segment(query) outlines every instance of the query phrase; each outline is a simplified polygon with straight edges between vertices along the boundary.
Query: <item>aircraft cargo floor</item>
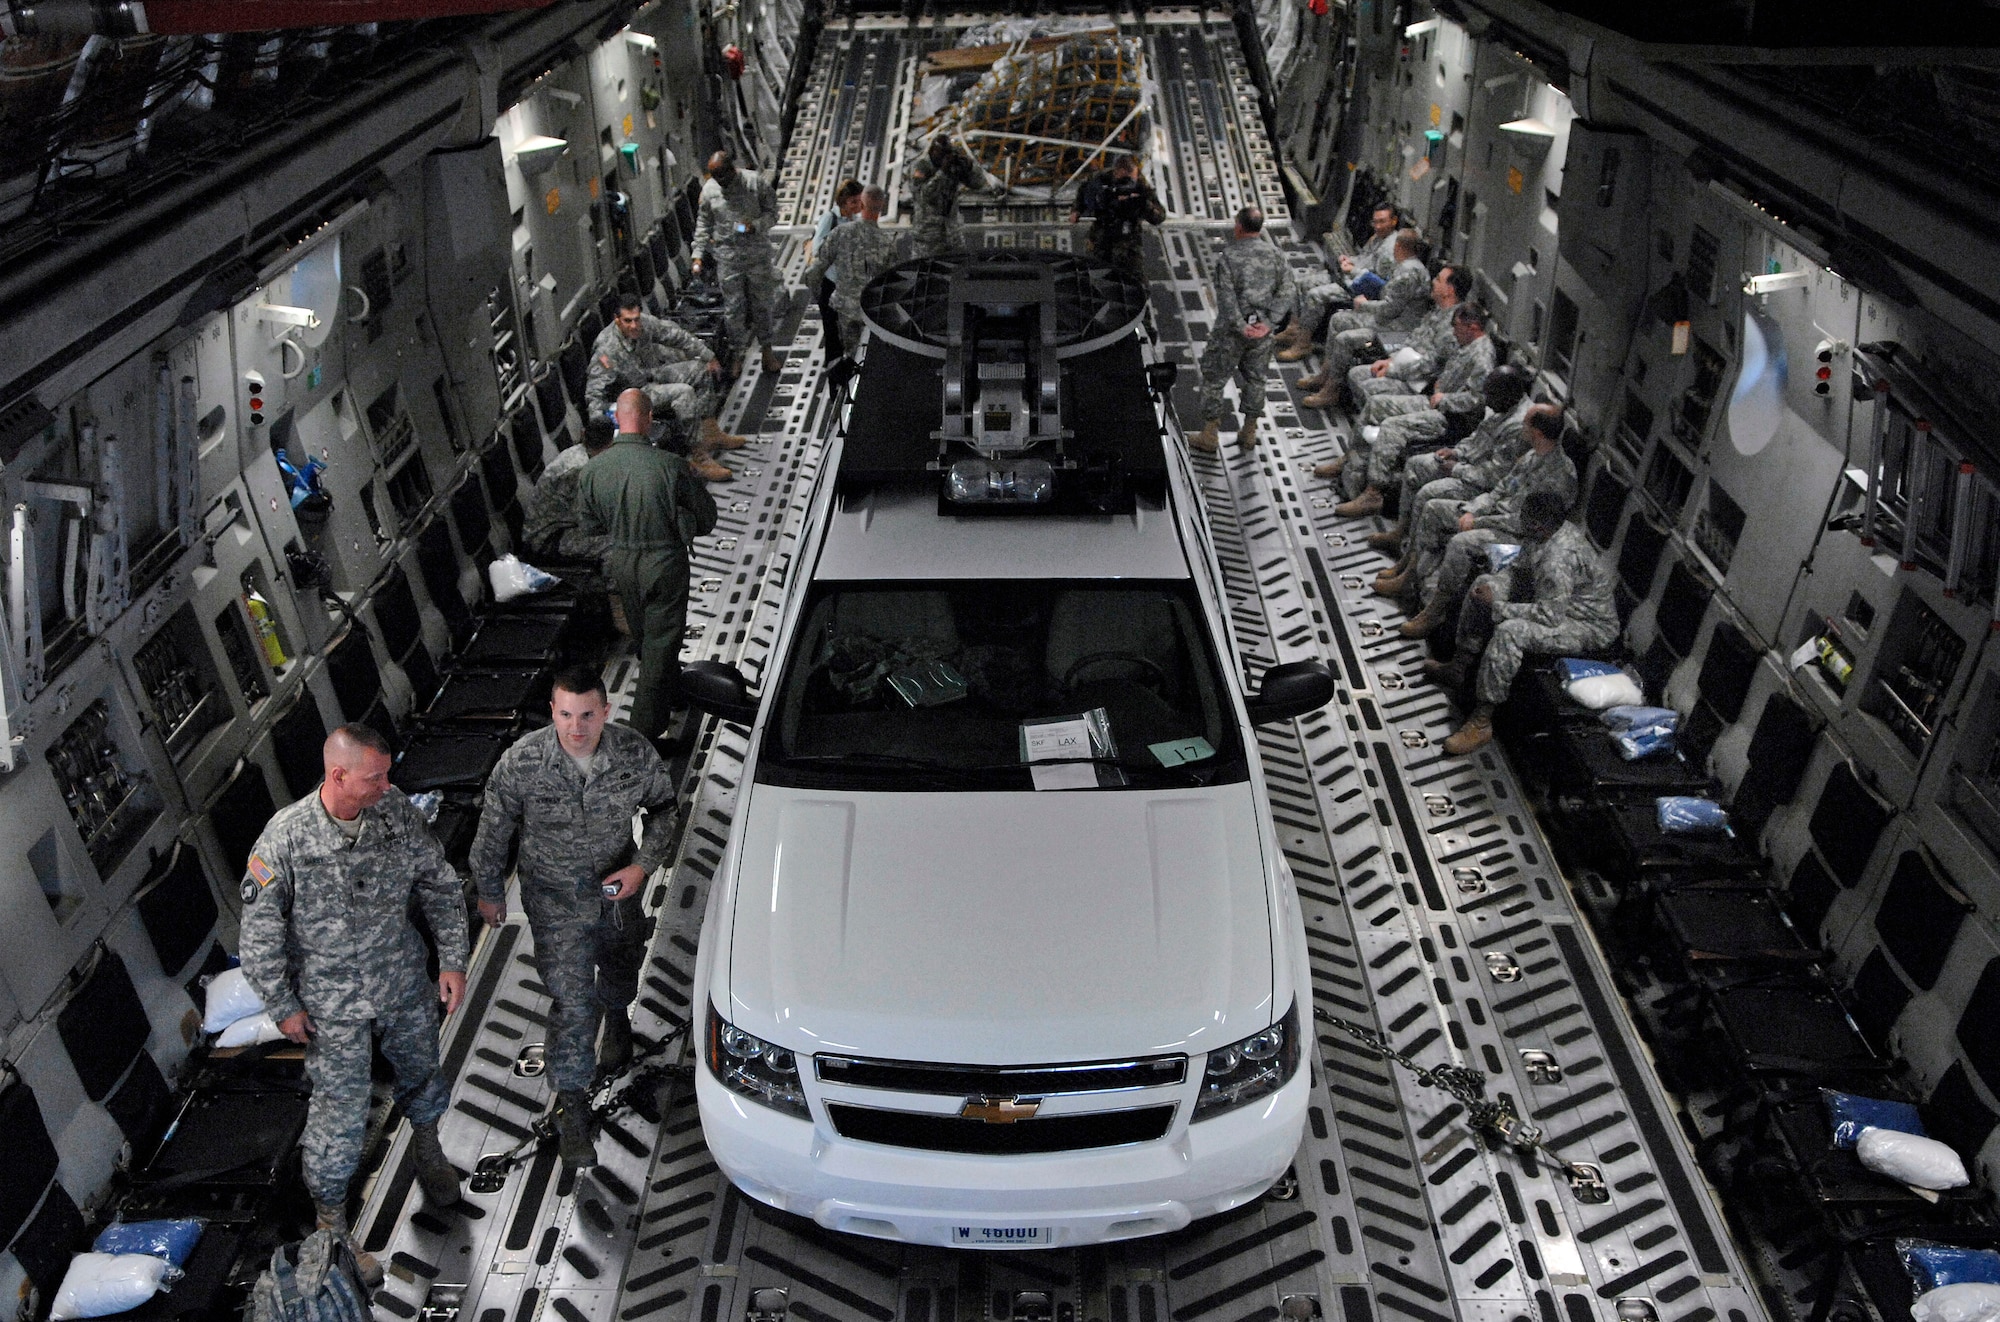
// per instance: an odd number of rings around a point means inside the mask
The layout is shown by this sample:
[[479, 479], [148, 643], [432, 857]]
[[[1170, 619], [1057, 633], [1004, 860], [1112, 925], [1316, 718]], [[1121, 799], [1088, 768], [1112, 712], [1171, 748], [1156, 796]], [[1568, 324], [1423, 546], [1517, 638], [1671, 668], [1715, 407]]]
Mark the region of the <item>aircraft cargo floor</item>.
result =
[[[1327, 1315], [1348, 1322], [1578, 1322], [1613, 1316], [1617, 1300], [1645, 1300], [1663, 1322], [1753, 1322], [1766, 1312], [1580, 911], [1498, 749], [1455, 760], [1437, 746], [1456, 722], [1444, 696], [1417, 679], [1423, 646], [1395, 635], [1396, 609], [1366, 586], [1384, 559], [1359, 541], [1374, 525], [1340, 521], [1309, 469], [1344, 444], [1334, 419], [1297, 408], [1292, 367], [1272, 370], [1275, 435], [1254, 450], [1193, 461], [1218, 539], [1237, 638], [1252, 675], [1281, 660], [1324, 659], [1341, 681], [1336, 702], [1310, 718], [1259, 732], [1274, 820], [1301, 893], [1319, 1008], [1388, 1037], [1418, 1061], [1470, 1063], [1548, 1134], [1549, 1146], [1602, 1172], [1602, 1201], [1584, 1201], [1561, 1173], [1474, 1138], [1457, 1103], [1321, 1024], [1309, 1128], [1289, 1179], [1253, 1204], [1171, 1235], [1076, 1251], [966, 1253], [848, 1237], [763, 1207], [733, 1190], [706, 1152], [688, 1084], [642, 1074], [640, 1107], [618, 1107], [598, 1147], [603, 1165], [570, 1180], [547, 1147], [446, 1212], [424, 1210], [400, 1135], [388, 1150], [358, 1225], [392, 1275], [375, 1302], [378, 1319], [599, 1322], [865, 1319], [912, 1322], [1248, 1322]], [[722, 523], [697, 549], [688, 656], [732, 660], [758, 680], [793, 573], [805, 499], [832, 421], [819, 363], [817, 313], [795, 295], [783, 372], [745, 374], [722, 421], [754, 439], [731, 457], [739, 478], [717, 489]], [[1220, 221], [1247, 197], [1267, 197], [1301, 271], [1323, 260], [1286, 228], [1253, 97], [1243, 106], [1240, 50], [1228, 25], [1154, 12], [1145, 33], [1158, 75], [1172, 217], [1148, 250], [1158, 339], [1183, 366], [1174, 405], [1193, 418], [1196, 358], [1211, 312], [1205, 275]], [[521, 1050], [541, 1038], [547, 1005], [517, 916], [479, 943], [468, 1002], [445, 1040], [456, 1083], [442, 1138], [461, 1171], [520, 1144], [551, 1100], [545, 1080], [514, 1071]], [[843, 173], [883, 176], [863, 137], [899, 152], [916, 48], [938, 36], [895, 28], [828, 28], [781, 183], [789, 220], [804, 225]], [[667, 1066], [693, 1061], [673, 1029], [697, 1013], [690, 981], [706, 890], [728, 835], [747, 738], [740, 728], [707, 721], [688, 762], [686, 822], [673, 863], [649, 888], [657, 923], [634, 1024]], [[1068, 248], [1072, 233], [1046, 216], [986, 207], [970, 214], [974, 243]], [[629, 702], [630, 656], [610, 669], [619, 706]], [[782, 259], [791, 280], [805, 265], [796, 233]]]

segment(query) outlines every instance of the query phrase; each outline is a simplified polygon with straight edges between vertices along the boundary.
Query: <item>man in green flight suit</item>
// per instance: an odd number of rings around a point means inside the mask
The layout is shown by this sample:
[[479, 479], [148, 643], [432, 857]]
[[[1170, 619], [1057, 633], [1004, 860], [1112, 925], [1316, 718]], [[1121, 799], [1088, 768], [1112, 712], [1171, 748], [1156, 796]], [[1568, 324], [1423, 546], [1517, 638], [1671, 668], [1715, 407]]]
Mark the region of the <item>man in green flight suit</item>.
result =
[[628, 389], [616, 398], [617, 435], [611, 447], [585, 465], [578, 487], [579, 530], [586, 535], [609, 535], [607, 570], [640, 643], [640, 674], [630, 725], [651, 740], [663, 731], [678, 684], [680, 647], [686, 624], [690, 543], [714, 528], [718, 509], [704, 482], [695, 477], [686, 459], [650, 444], [651, 404], [642, 390]]

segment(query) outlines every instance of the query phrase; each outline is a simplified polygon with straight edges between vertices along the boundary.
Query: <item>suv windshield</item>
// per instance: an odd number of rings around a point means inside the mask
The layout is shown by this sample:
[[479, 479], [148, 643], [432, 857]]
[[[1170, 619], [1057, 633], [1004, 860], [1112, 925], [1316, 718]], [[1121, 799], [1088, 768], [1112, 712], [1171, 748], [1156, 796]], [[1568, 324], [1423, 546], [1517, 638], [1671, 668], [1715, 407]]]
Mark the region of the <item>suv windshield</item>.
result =
[[[1226, 689], [1192, 589], [1186, 582], [991, 580], [935, 583], [823, 583], [815, 585], [773, 703], [757, 772], [761, 782], [819, 788], [924, 790], [1107, 787], [1162, 788], [1240, 780], [1248, 775]], [[1079, 731], [1088, 735], [1065, 745], [1059, 736]]]

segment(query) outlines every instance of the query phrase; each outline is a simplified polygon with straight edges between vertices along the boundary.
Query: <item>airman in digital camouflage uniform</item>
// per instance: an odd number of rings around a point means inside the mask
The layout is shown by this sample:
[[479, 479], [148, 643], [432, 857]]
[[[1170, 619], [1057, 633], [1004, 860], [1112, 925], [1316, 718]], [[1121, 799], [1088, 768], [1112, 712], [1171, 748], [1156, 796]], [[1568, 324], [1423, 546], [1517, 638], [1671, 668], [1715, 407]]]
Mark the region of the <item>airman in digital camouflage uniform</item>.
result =
[[[361, 1153], [369, 1106], [371, 1045], [376, 1037], [395, 1072], [395, 1092], [412, 1127], [411, 1150], [426, 1197], [435, 1206], [453, 1205], [459, 1197], [458, 1175], [438, 1143], [437, 1122], [448, 1104], [450, 1083], [439, 1071], [437, 1001], [451, 1014], [464, 996], [468, 937], [459, 881], [420, 812], [387, 780], [393, 759], [385, 739], [365, 726], [341, 726], [328, 737], [323, 750], [325, 779], [313, 793], [275, 813], [255, 843], [242, 884], [240, 955], [244, 973], [287, 1038], [307, 1046], [306, 1067], [313, 1091], [302, 1140], [304, 1179], [324, 1227], [346, 1236], [345, 1201]], [[412, 900], [421, 905], [437, 947], [439, 966], [435, 1001], [428, 988], [425, 944], [408, 916]], [[371, 1257], [363, 1273], [380, 1278]]]
[[1455, 612], [1487, 546], [1521, 536], [1520, 515], [1527, 497], [1538, 490], [1551, 493], [1566, 511], [1575, 501], [1578, 487], [1575, 464], [1559, 444], [1564, 424], [1563, 409], [1551, 404], [1532, 405], [1525, 416], [1523, 435], [1529, 444], [1497, 487], [1467, 502], [1435, 502], [1419, 516], [1416, 565], [1411, 574], [1423, 583], [1424, 603], [1420, 613], [1400, 626], [1402, 637], [1425, 638]]
[[911, 168], [912, 208], [911, 230], [914, 256], [927, 257], [964, 249], [963, 227], [957, 207], [961, 189], [980, 186], [984, 177], [979, 167], [966, 150], [942, 133], [931, 139], [926, 154]]
[[1383, 595], [1398, 596], [1412, 560], [1409, 544], [1413, 522], [1431, 501], [1466, 502], [1491, 489], [1506, 475], [1526, 444], [1522, 437], [1524, 417], [1530, 404], [1531, 376], [1521, 367], [1502, 365], [1487, 376], [1481, 391], [1486, 412], [1469, 436], [1458, 445], [1411, 456], [1404, 463], [1398, 525], [1391, 530], [1370, 535], [1365, 542], [1372, 548], [1405, 557], [1378, 577], [1375, 590]]
[[586, 419], [584, 442], [563, 449], [538, 477], [523, 512], [521, 555], [531, 564], [555, 574], [582, 592], [604, 592], [609, 588], [602, 561], [610, 546], [609, 537], [584, 535], [579, 529], [578, 491], [580, 474], [587, 462], [610, 446], [616, 426], [606, 418]]
[[859, 346], [863, 328], [860, 295], [869, 282], [896, 260], [896, 236], [880, 227], [879, 220], [888, 203], [887, 191], [878, 186], [870, 186], [862, 191], [861, 213], [831, 231], [821, 245], [804, 277], [805, 288], [812, 289], [830, 268], [837, 279], [832, 303], [839, 320], [838, 335], [849, 353]]
[[1231, 376], [1237, 381], [1242, 419], [1236, 442], [1243, 449], [1253, 448], [1265, 400], [1265, 380], [1275, 345], [1274, 336], [1295, 309], [1295, 282], [1283, 255], [1261, 232], [1265, 220], [1260, 209], [1248, 205], [1237, 214], [1232, 236], [1215, 265], [1216, 317], [1201, 359], [1203, 430], [1188, 440], [1190, 449], [1213, 454], [1218, 448], [1218, 427], [1225, 411], [1224, 388]]
[[1350, 499], [1335, 508], [1340, 517], [1367, 517], [1382, 510], [1384, 489], [1394, 485], [1413, 446], [1436, 442], [1446, 434], [1450, 416], [1468, 414], [1481, 407], [1483, 386], [1494, 365], [1494, 343], [1486, 332], [1488, 314], [1478, 303], [1457, 305], [1450, 320], [1456, 349], [1430, 382], [1428, 394], [1378, 394], [1369, 399], [1358, 420], [1364, 442], [1366, 462], [1349, 462], [1341, 477]]
[[[639, 895], [646, 878], [665, 862], [672, 838], [674, 787], [668, 768], [646, 737], [628, 727], [605, 725], [610, 710], [601, 675], [590, 666], [562, 670], [553, 680], [551, 726], [525, 735], [503, 754], [486, 782], [483, 806], [469, 861], [483, 919], [495, 928], [506, 921], [505, 878], [509, 845], [519, 831], [518, 873], [522, 900], [534, 939], [536, 968], [552, 1000], [546, 1064], [557, 1093], [556, 1121], [563, 1160], [574, 1168], [595, 1163], [588, 1090], [599, 1066], [608, 1074], [624, 1067], [633, 1052], [628, 1006], [636, 996], [648, 933]], [[644, 840], [634, 847], [633, 817], [645, 810]], [[601, 1057], [594, 1049], [601, 1011], [605, 1035]]]
[[[1567, 505], [1559, 494], [1547, 490], [1531, 493], [1524, 501], [1519, 520], [1523, 549], [1510, 574], [1482, 576], [1472, 589], [1461, 612], [1454, 659], [1447, 663], [1425, 662], [1425, 673], [1438, 683], [1458, 687], [1476, 663], [1475, 707], [1459, 730], [1443, 742], [1445, 751], [1456, 756], [1469, 753], [1491, 741], [1493, 709], [1505, 699], [1527, 655], [1565, 655], [1607, 647], [1620, 630], [1610, 577], [1582, 530], [1565, 519]], [[1532, 585], [1532, 601], [1511, 600], [1524, 579]]]
[[721, 366], [707, 344], [677, 323], [646, 314], [637, 296], [625, 296], [615, 320], [601, 331], [593, 345], [585, 393], [585, 419], [606, 418], [617, 395], [630, 387], [644, 390], [657, 415], [667, 411], [697, 431], [688, 460], [698, 475], [709, 481], [728, 480], [733, 471], [713, 460], [714, 451], [739, 449], [747, 443], [744, 437], [722, 432], [718, 420], [724, 390]]
[[693, 245], [696, 275], [712, 268], [724, 298], [724, 313], [739, 368], [752, 342], [762, 345], [762, 368], [769, 374], [781, 370], [783, 359], [772, 346], [779, 310], [780, 283], [770, 231], [780, 217], [772, 185], [756, 172], [737, 168], [732, 153], [724, 149], [711, 156], [698, 203]]

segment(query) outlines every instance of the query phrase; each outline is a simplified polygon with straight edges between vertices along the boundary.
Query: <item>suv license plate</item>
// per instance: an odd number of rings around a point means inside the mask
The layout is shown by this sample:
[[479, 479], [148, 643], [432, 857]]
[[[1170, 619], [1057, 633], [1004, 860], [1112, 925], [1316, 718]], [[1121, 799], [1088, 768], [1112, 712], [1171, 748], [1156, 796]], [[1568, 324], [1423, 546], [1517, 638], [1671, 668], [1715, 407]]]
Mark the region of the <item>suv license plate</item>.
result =
[[1048, 1245], [1052, 1237], [1050, 1229], [1045, 1227], [993, 1226], [957, 1226], [953, 1228], [952, 1240], [953, 1244], [1002, 1246], [1015, 1245]]

